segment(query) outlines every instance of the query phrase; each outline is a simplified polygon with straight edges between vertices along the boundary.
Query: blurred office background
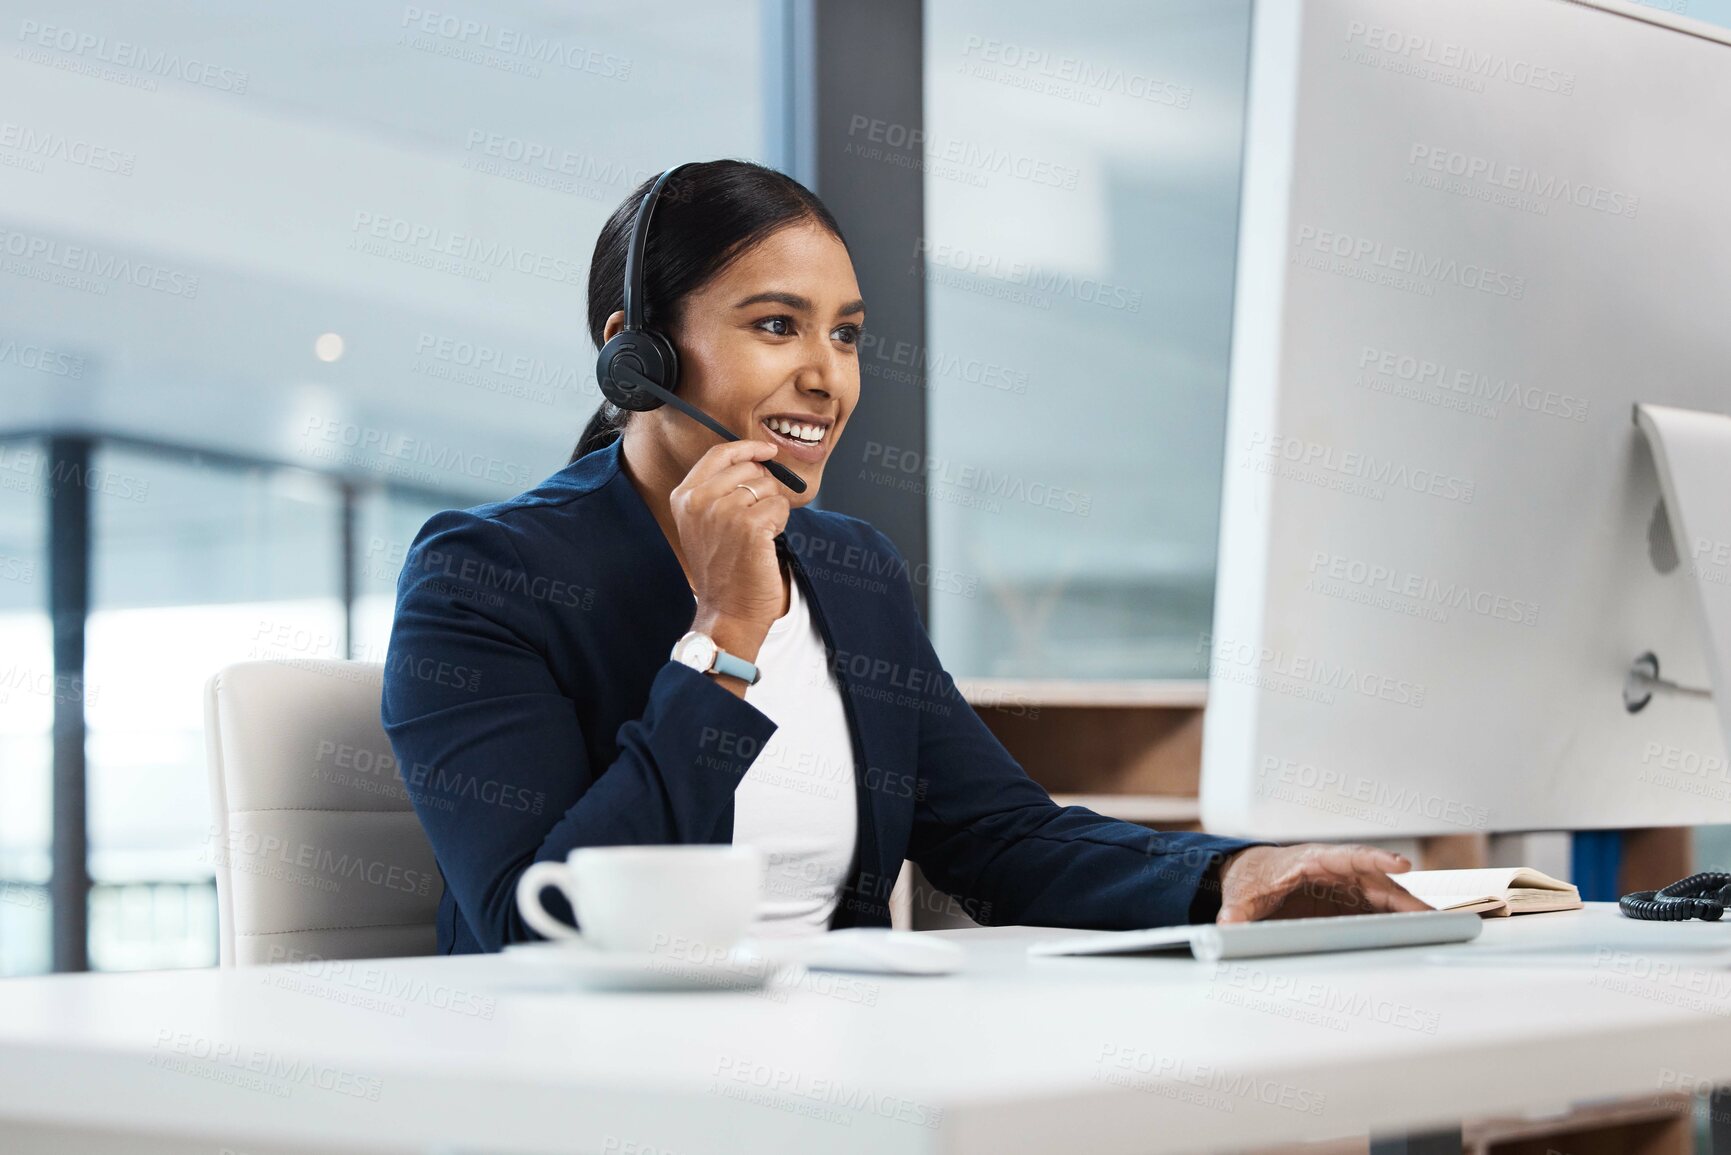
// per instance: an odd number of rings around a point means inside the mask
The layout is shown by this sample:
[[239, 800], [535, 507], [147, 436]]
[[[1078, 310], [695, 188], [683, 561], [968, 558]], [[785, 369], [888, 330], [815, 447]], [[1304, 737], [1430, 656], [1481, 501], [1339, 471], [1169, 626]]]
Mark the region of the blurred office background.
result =
[[[54, 902], [88, 901], [79, 939], [95, 969], [211, 965], [216, 957], [200, 689], [213, 669], [249, 657], [381, 659], [403, 551], [430, 512], [516, 494], [561, 467], [598, 398], [582, 312], [588, 256], [601, 222], [641, 179], [679, 160], [737, 156], [813, 179], [826, 199], [901, 173], [914, 184], [912, 247], [869, 255], [868, 306], [889, 318], [862, 350], [866, 406], [888, 416], [852, 435], [831, 503], [883, 523], [911, 557], [937, 650], [957, 677], [1195, 682], [1211, 609], [1250, 0], [925, 0], [902, 58], [849, 62], [846, 44], [811, 49], [797, 0], [668, 0], [616, 6], [580, 0], [467, 0], [458, 8], [313, 0], [138, 6], [92, 0], [0, 4], [9, 58], [0, 80], [0, 976], [54, 967]], [[902, 85], [917, 115], [890, 117], [833, 101], [870, 83]], [[1673, 0], [1655, 6], [1731, 21], [1731, 1]], [[813, 121], [828, 125], [823, 166], [811, 161]], [[920, 319], [898, 332], [897, 305]]]

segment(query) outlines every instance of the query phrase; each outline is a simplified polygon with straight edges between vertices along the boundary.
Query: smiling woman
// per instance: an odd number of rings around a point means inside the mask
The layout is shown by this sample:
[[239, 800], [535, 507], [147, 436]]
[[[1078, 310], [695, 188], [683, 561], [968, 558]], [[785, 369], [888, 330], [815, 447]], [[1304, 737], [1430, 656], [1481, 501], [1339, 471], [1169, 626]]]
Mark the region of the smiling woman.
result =
[[[857, 346], [866, 310], [840, 229], [815, 195], [784, 175], [744, 161], [684, 165], [665, 183], [642, 248], [642, 326], [648, 357], [681, 404], [627, 411], [603, 404], [565, 468], [513, 500], [435, 515], [421, 530], [403, 568], [385, 678], [383, 719], [401, 763], [418, 771], [412, 798], [445, 879], [438, 934], [443, 953], [493, 950], [531, 937], [515, 895], [526, 869], [590, 845], [752, 844], [768, 864], [752, 933], [779, 935], [889, 924], [889, 895], [905, 859], [987, 922], [1110, 929], [1265, 916], [1292, 909], [1291, 898], [1349, 909], [1410, 909], [1419, 904], [1385, 877], [1403, 861], [1366, 848], [1278, 848], [1193, 833], [1163, 833], [1056, 803], [1022, 770], [956, 691], [920, 622], [904, 558], [884, 535], [860, 520], [813, 508], [826, 464], [861, 395]], [[613, 213], [597, 243], [589, 284], [588, 320], [611, 396], [635, 403], [609, 369], [619, 355], [633, 230], [649, 181]], [[463, 687], [411, 675], [422, 656], [479, 671]], [[534, 596], [552, 578], [586, 593], [578, 604]], [[702, 409], [741, 439], [721, 442], [684, 408]], [[532, 812], [487, 802], [503, 794], [547, 800]], [[569, 902], [556, 893], [542, 898], [560, 921], [576, 923]], [[804, 486], [777, 481], [771, 460]]]
[[[660, 194], [643, 256], [644, 326], [673, 336], [675, 347], [689, 354], [674, 369], [681, 397], [705, 410], [731, 391], [717, 382], [761, 375], [761, 366], [798, 355], [802, 332], [828, 330], [847, 355], [835, 364], [851, 383], [847, 407], [858, 398], [857, 346], [865, 314], [841, 230], [820, 199], [798, 183], [773, 170], [743, 161], [682, 165]], [[646, 181], [623, 201], [600, 232], [590, 267], [587, 316], [589, 333], [600, 350], [626, 325], [624, 291], [632, 231], [651, 181]], [[764, 423], [774, 443], [795, 451], [819, 442], [834, 443], [842, 422], [795, 397], [790, 413], [720, 414], [723, 425], [740, 430]], [[616, 439], [631, 413], [605, 400], [572, 452], [572, 461]], [[687, 451], [687, 466], [711, 443], [705, 434], [658, 412]], [[827, 300], [831, 287], [853, 287], [846, 301]], [[816, 436], [785, 428], [789, 422], [821, 426]], [[827, 454], [800, 456], [809, 464], [820, 464]], [[707, 382], [695, 374], [705, 369], [715, 378]]]
[[[678, 391], [683, 399], [716, 416], [723, 425], [778, 447], [781, 459], [807, 484], [799, 505], [814, 497], [827, 457], [860, 395], [858, 348], [864, 313], [847, 250], [838, 235], [814, 221], [789, 222], [745, 249], [681, 303], [681, 317], [670, 329], [676, 348], [681, 349]], [[632, 415], [624, 433], [626, 458], [635, 465], [670, 458], [681, 477], [714, 442], [710, 432], [667, 409]], [[623, 325], [623, 311], [610, 315], [602, 336], [611, 341]]]

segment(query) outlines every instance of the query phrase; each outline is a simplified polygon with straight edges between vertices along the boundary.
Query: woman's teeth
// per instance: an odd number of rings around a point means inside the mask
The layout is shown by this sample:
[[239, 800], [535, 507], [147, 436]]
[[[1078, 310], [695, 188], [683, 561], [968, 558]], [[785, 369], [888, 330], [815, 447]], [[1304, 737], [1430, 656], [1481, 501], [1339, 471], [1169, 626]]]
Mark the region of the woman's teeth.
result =
[[819, 425], [795, 422], [782, 418], [770, 418], [763, 421], [764, 425], [773, 431], [794, 440], [810, 444], [816, 444], [822, 441], [826, 429]]

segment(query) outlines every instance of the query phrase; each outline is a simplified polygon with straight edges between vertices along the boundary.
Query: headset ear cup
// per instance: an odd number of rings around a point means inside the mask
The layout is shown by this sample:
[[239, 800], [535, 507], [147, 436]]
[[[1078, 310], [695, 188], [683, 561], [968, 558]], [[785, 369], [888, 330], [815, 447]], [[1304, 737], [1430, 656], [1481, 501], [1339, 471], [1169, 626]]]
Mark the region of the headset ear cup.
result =
[[613, 361], [629, 343], [626, 339], [632, 335], [622, 332], [606, 342], [597, 357], [596, 368], [597, 383], [605, 399], [621, 409], [629, 407], [627, 402], [630, 389], [613, 378], [611, 368]]
[[644, 335], [650, 338], [657, 344], [664, 368], [664, 374], [658, 379], [669, 392], [677, 392], [680, 381], [680, 368], [678, 354], [672, 343], [656, 331], [645, 330]]
[[597, 381], [605, 398], [620, 408], [629, 411], [650, 411], [665, 403], [653, 394], [615, 377], [611, 369], [616, 362], [622, 362], [671, 392], [677, 388], [677, 356], [670, 342], [653, 330], [621, 331], [603, 347], [597, 361]]

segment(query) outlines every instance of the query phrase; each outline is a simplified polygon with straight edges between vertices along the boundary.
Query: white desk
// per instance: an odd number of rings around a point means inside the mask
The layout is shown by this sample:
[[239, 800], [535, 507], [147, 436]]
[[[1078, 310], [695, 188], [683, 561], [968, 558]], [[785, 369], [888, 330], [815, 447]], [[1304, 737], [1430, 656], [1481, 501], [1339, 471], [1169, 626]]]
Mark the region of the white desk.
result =
[[[971, 948], [967, 973], [938, 979], [813, 976], [817, 988], [781, 992], [605, 995], [550, 989], [520, 962], [500, 956], [377, 960], [321, 977], [307, 966], [31, 978], [0, 981], [0, 1151], [30, 1151], [34, 1125], [74, 1125], [185, 1137], [178, 1145], [132, 1142], [125, 1151], [273, 1152], [338, 1144], [346, 1151], [711, 1155], [778, 1152], [1143, 1153], [1225, 1150], [1292, 1140], [1447, 1125], [1465, 1116], [1560, 1108], [1582, 1099], [1674, 1091], [1695, 1081], [1731, 1083], [1731, 969], [1722, 957], [1666, 953], [1687, 947], [1731, 948], [1731, 925], [1629, 923], [1610, 908], [1491, 921], [1473, 945], [1212, 965], [1172, 957], [1027, 959], [1020, 947], [1045, 931], [1017, 927], [945, 933]], [[1577, 947], [1573, 955], [1509, 957], [1509, 948]]]

